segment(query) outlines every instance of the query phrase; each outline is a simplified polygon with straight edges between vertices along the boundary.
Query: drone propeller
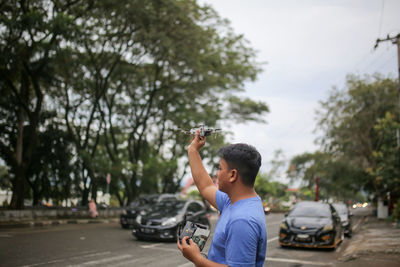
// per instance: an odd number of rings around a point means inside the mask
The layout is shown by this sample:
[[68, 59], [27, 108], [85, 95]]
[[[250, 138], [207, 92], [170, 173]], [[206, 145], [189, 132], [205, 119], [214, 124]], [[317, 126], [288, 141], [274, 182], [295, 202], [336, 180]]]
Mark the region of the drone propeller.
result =
[[205, 136], [209, 136], [213, 133], [217, 133], [223, 129], [217, 128], [210, 128], [204, 125], [205, 124], [201, 124], [197, 127], [189, 129], [191, 130], [187, 130], [180, 128], [175, 128], [170, 130], [177, 131], [179, 131], [184, 134], [189, 135], [195, 135], [198, 129], [200, 132], [200, 136], [205, 137]]

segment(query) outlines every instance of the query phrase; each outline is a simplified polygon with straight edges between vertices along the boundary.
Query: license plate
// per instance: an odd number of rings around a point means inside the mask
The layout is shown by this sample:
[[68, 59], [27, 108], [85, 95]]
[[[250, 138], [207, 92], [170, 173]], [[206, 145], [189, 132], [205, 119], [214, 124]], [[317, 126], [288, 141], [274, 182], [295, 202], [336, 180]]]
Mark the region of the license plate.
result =
[[297, 238], [302, 239], [308, 239], [309, 237], [309, 235], [305, 234], [299, 234], [298, 233]]
[[147, 233], [154, 233], [155, 230], [154, 229], [146, 228], [142, 228], [142, 230], [141, 228], [142, 232]]

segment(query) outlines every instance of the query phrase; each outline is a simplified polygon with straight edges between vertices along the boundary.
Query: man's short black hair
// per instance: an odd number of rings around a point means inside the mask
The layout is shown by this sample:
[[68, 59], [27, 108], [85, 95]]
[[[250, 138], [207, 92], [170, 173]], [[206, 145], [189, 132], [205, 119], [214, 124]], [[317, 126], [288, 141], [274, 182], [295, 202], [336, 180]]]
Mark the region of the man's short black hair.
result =
[[255, 180], [258, 172], [261, 165], [261, 157], [260, 153], [255, 149], [257, 148], [247, 144], [240, 143], [236, 144], [232, 144], [222, 148], [219, 151], [219, 155], [225, 160], [227, 164], [229, 169], [236, 169], [243, 183], [248, 186], [254, 186]]

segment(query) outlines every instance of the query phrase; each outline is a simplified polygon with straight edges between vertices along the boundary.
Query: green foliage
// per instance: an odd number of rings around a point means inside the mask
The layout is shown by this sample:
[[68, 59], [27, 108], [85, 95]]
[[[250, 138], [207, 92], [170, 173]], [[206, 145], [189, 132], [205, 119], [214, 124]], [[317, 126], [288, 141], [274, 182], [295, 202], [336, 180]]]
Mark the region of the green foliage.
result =
[[120, 204], [116, 196], [115, 195], [111, 195], [110, 202], [109, 206], [112, 207], [116, 207], [120, 206]]
[[37, 149], [33, 153], [31, 163], [28, 168], [27, 179], [29, 185], [32, 192], [33, 200], [33, 205], [38, 205], [42, 199], [52, 199], [56, 203], [60, 202], [69, 198], [73, 197], [71, 173], [73, 172], [72, 159], [73, 158], [71, 141], [58, 123], [52, 120], [43, 131], [39, 132]]
[[6, 189], [11, 188], [11, 181], [9, 173], [6, 166], [0, 165], [0, 189]]
[[300, 187], [299, 196], [297, 196], [301, 199], [306, 200], [315, 200], [315, 191], [311, 189], [308, 187], [302, 187], [301, 189]]
[[381, 118], [374, 127], [374, 131], [377, 136], [377, 140], [378, 144], [372, 152], [372, 156], [371, 157], [375, 164], [365, 170], [374, 178], [373, 183], [383, 195], [386, 191], [390, 190], [393, 196], [400, 196], [400, 168], [398, 163], [400, 162], [400, 153], [399, 148], [397, 145], [397, 138], [396, 134], [400, 129], [400, 123], [396, 122], [395, 116], [391, 113], [387, 111], [385, 117]]
[[398, 102], [397, 81], [377, 75], [363, 79], [355, 76], [349, 76], [347, 82], [347, 88], [343, 90], [333, 89], [327, 101], [322, 101], [318, 114], [319, 129], [323, 131], [323, 136], [317, 140], [324, 152], [306, 153], [297, 156], [292, 159], [288, 174], [293, 179], [302, 179], [308, 187], [312, 188], [316, 175], [320, 178], [321, 193], [327, 196], [342, 199], [354, 199], [359, 191], [364, 190], [370, 193], [380, 195], [389, 192], [394, 196], [399, 195], [399, 176], [400, 168], [398, 163], [400, 155], [396, 142], [396, 131], [400, 126], [394, 114], [398, 114]]
[[195, 190], [191, 191], [188, 195], [187, 193], [187, 198], [190, 199], [202, 200], [202, 197], [199, 191], [198, 190]]
[[238, 122], [255, 121], [261, 122], [265, 122], [265, 120], [257, 114], [263, 113], [269, 111], [268, 107], [265, 103], [261, 102], [256, 102], [248, 98], [240, 98], [236, 96], [229, 97], [229, 111], [227, 116], [232, 116], [233, 118], [237, 118]]
[[303, 183], [307, 188], [312, 189], [316, 187], [316, 177], [319, 177], [320, 196], [322, 199], [324, 196], [333, 197], [335, 196], [340, 199], [351, 197], [355, 192], [359, 191], [365, 174], [355, 166], [342, 158], [335, 156], [330, 153], [317, 152], [313, 153], [306, 153], [297, 156], [292, 159], [290, 165], [292, 166], [288, 171], [288, 176], [293, 180], [301, 178]]
[[[262, 67], [256, 60], [256, 54], [244, 37], [233, 32], [228, 21], [221, 19], [211, 7], [198, 5], [197, 1], [159, 0], [83, 1], [10, 1], [1, 5], [0, 31], [0, 84], [2, 99], [0, 103], [0, 155], [15, 174], [15, 185], [24, 185], [28, 180], [34, 196], [60, 199], [73, 195], [80, 195], [84, 205], [90, 190], [95, 197], [97, 190], [105, 190], [105, 177], [108, 172], [113, 176], [109, 189], [121, 205], [132, 200], [142, 192], [176, 192], [188, 169], [181, 165], [186, 155], [187, 138], [170, 130], [174, 128], [191, 128], [201, 123], [216, 127], [228, 120], [241, 122], [250, 120], [264, 122], [263, 116], [268, 112], [267, 104], [234, 95], [243, 91], [245, 82], [255, 80]], [[220, 134], [215, 140], [211, 138], [208, 146], [202, 153], [208, 163], [216, 163], [217, 148], [224, 144], [225, 136]], [[29, 171], [21, 164], [13, 161], [18, 145], [23, 145], [25, 165], [30, 167]], [[25, 196], [24, 187], [12, 189], [21, 201]], [[57, 133], [51, 133], [48, 125], [54, 121], [57, 125]], [[21, 124], [25, 126], [24, 140], [18, 139]], [[60, 156], [52, 152], [56, 148], [60, 150]], [[69, 141], [58, 143], [54, 138]], [[50, 110], [54, 115], [45, 117]], [[41, 151], [35, 151], [36, 145]]]
[[266, 175], [265, 177], [263, 174], [259, 174], [256, 179], [255, 185], [255, 189], [257, 193], [261, 198], [266, 200], [270, 197], [277, 198], [282, 198], [286, 196], [286, 193], [287, 185], [281, 183], [276, 181], [269, 181], [269, 180]]

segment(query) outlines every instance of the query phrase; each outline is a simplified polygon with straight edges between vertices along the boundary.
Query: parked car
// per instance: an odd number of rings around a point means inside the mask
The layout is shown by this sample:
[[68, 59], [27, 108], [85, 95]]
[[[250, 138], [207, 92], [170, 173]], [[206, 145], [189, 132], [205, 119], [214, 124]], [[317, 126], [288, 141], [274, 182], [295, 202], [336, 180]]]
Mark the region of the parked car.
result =
[[308, 201], [304, 201], [296, 204], [286, 216], [280, 226], [279, 239], [280, 245], [284, 247], [288, 246], [316, 248], [335, 248], [344, 238], [344, 234], [339, 216], [333, 206], [327, 203]]
[[133, 225], [132, 235], [139, 239], [162, 240], [171, 240], [176, 241], [180, 224], [186, 220], [204, 225], [210, 228], [210, 224], [207, 215], [205, 206], [201, 201], [191, 200], [169, 200], [160, 202], [149, 208], [141, 211], [139, 215], [136, 218], [134, 226]]
[[333, 205], [336, 210], [338, 213], [341, 220], [342, 226], [343, 227], [345, 236], [350, 237], [352, 236], [352, 216], [353, 216], [348, 207], [343, 203], [334, 203]]
[[265, 215], [266, 215], [270, 214], [271, 210], [270, 205], [269, 207], [268, 203], [263, 202], [263, 207]]
[[173, 200], [177, 200], [176, 196], [172, 194], [154, 194], [152, 195], [146, 195], [138, 197], [138, 198], [129, 205], [120, 216], [120, 223], [122, 228], [132, 228], [136, 218], [140, 211], [148, 208], [155, 204], [160, 202], [162, 201]]

